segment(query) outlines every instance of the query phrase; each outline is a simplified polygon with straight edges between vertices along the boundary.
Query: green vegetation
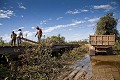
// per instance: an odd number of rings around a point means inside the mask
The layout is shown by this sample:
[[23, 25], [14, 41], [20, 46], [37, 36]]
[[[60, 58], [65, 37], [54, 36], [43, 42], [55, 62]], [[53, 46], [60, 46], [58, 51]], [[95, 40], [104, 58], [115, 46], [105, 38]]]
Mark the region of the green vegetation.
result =
[[[9, 61], [9, 63], [10, 63], [8, 68], [2, 67], [1, 70], [1, 74], [3, 75], [0, 75], [4, 78], [8, 78], [8, 80], [60, 80], [59, 76], [67, 70], [69, 70], [69, 65], [73, 63], [75, 61], [83, 57], [83, 53], [86, 52], [86, 48], [81, 47], [77, 48], [75, 48], [71, 51], [69, 52], [65, 52], [59, 59], [55, 57], [51, 57], [51, 52], [50, 50], [52, 49], [45, 49], [44, 50], [43, 45], [40, 46], [36, 48], [28, 49], [27, 49], [24, 54], [23, 54], [18, 57], [22, 58], [20, 60], [16, 62], [17, 61]], [[4, 70], [4, 73], [2, 73], [3, 72]]]
[[3, 46], [4, 44], [4, 40], [3, 42], [2, 37], [0, 37], [0, 46]]
[[113, 45], [114, 54], [118, 54], [119, 56], [120, 52], [120, 42], [117, 40], [114, 46]]
[[108, 13], [108, 14], [100, 18], [100, 19], [97, 24], [96, 33], [96, 34], [101, 35], [114, 35], [115, 33], [116, 37], [119, 37], [119, 35], [118, 31], [116, 27], [118, 20], [119, 19], [115, 19], [113, 15], [113, 13]]
[[57, 35], [59, 36], [54, 36], [48, 37], [44, 40], [42, 41], [45, 41], [45, 44], [48, 45], [61, 44], [65, 44], [66, 42], [65, 41], [65, 37], [64, 37], [59, 34]]
[[88, 53], [88, 48], [89, 47], [85, 46], [85, 44], [80, 47], [76, 48], [74, 48], [74, 49], [70, 51], [65, 53], [61, 56], [62, 60], [64, 60], [68, 62], [68, 61], [73, 62], [85, 56], [83, 55], [87, 53]]
[[[67, 75], [67, 71], [68, 73], [70, 70], [69, 65], [73, 64], [76, 60], [81, 59], [83, 58], [85, 53], [87, 53], [88, 50], [86, 46], [81, 46], [77, 48], [73, 48], [75, 49], [69, 51], [65, 51], [63, 55], [59, 55], [59, 57], [53, 57], [51, 52], [51, 48], [47, 46], [50, 46], [54, 44], [65, 44], [65, 38], [59, 35], [57, 36], [53, 36], [50, 38], [46, 38], [44, 41], [43, 39], [40, 45], [32, 48], [28, 48], [30, 44], [26, 42], [22, 43], [22, 45], [28, 45], [25, 50], [23, 54], [19, 55], [19, 57], [17, 61], [15, 61], [9, 58], [8, 62], [7, 67], [1, 64], [0, 67], [0, 80], [5, 80], [3, 79], [10, 80], [62, 80], [65, 75]], [[81, 44], [83, 44], [82, 45], [87, 43], [85, 41], [81, 41], [79, 42], [75, 42]], [[50, 42], [54, 41], [53, 42], [53, 43]], [[58, 52], [57, 54], [59, 54]]]
[[1, 64], [0, 65], [0, 80], [4, 79], [8, 77], [10, 73], [9, 74], [9, 69]]
[[84, 40], [80, 41], [82, 40], [76, 41], [72, 41], [68, 43], [74, 44], [78, 44], [83, 45], [88, 44], [88, 40], [86, 39]]

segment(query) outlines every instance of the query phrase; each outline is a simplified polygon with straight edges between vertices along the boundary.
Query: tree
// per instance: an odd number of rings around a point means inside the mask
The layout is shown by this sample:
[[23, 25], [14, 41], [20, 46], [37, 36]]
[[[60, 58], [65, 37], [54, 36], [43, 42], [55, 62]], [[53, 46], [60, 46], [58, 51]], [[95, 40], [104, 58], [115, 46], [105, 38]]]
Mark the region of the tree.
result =
[[64, 44], [65, 42], [65, 37], [64, 37], [59, 34], [57, 36], [53, 36], [49, 37], [46, 38], [46, 44], [52, 45], [57, 44]]
[[108, 14], [100, 18], [100, 19], [97, 24], [96, 32], [94, 32], [98, 35], [111, 35], [115, 34], [117, 38], [118, 36], [119, 38], [119, 34], [118, 31], [116, 27], [117, 25], [118, 19], [115, 19], [113, 15], [113, 13], [108, 13]]
[[3, 46], [4, 42], [1, 36], [0, 38], [0, 46]]

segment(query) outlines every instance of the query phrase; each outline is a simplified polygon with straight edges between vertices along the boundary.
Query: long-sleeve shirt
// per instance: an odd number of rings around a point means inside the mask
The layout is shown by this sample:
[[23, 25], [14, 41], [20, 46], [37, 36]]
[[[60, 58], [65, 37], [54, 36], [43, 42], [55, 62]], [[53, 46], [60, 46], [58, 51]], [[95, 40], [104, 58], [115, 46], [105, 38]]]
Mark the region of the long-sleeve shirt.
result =
[[17, 36], [17, 37], [21, 37], [22, 39], [23, 35], [22, 31], [18, 31]]

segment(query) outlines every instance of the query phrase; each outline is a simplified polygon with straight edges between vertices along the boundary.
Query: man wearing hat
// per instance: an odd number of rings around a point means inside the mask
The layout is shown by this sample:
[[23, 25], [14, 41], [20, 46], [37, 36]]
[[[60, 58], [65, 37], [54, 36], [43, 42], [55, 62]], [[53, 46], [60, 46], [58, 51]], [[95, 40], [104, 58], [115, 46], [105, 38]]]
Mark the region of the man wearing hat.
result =
[[18, 47], [21, 43], [21, 38], [23, 38], [23, 34], [21, 29], [18, 30], [17, 39], [17, 41]]

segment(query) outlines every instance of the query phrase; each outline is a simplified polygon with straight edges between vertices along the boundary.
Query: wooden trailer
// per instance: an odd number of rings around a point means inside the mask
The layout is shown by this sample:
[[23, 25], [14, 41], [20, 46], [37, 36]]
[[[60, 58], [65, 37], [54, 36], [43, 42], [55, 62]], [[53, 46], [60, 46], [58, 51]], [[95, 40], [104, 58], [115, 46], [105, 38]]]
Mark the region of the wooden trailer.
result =
[[115, 35], [90, 35], [89, 37], [89, 41], [90, 45], [91, 45], [89, 49], [90, 55], [103, 54], [112, 54], [112, 47], [115, 43]]

